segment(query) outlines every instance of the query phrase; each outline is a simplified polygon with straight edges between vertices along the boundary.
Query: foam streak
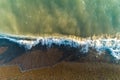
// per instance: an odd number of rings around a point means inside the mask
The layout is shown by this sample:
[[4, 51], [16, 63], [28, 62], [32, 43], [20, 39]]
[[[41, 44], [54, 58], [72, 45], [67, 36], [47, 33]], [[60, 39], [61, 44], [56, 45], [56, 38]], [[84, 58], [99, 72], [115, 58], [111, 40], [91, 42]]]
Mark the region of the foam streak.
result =
[[61, 38], [49, 37], [41, 37], [34, 39], [29, 40], [23, 39], [17, 39], [13, 37], [12, 38], [8, 36], [1, 36], [0, 39], [7, 39], [20, 45], [21, 46], [25, 46], [23, 47], [27, 50], [29, 50], [36, 46], [37, 44], [42, 43], [42, 46], [46, 45], [48, 47], [46, 48], [51, 48], [53, 44], [58, 45], [56, 46], [61, 46], [62, 48], [62, 45], [67, 46], [68, 46], [79, 49], [79, 51], [83, 53], [84, 54], [88, 53], [89, 49], [91, 48], [95, 49], [98, 53], [99, 54], [104, 53], [102, 52], [106, 52], [110, 54], [115, 58], [118, 60], [120, 59], [120, 40], [116, 39], [117, 38], [112, 39], [110, 38], [106, 39], [102, 39], [90, 40], [92, 39], [78, 40], [73, 38], [69, 38], [65, 37], [67, 38], [59, 37]]

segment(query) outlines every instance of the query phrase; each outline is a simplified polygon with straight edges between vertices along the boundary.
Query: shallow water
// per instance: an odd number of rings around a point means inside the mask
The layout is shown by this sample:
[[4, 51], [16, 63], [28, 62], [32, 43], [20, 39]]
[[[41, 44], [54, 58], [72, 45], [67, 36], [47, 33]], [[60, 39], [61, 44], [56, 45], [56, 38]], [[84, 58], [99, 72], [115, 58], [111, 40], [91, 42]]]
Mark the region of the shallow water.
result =
[[31, 0], [6, 0], [2, 1], [2, 0], [0, 2], [0, 27], [0, 32], [3, 33], [9, 33], [22, 35], [33, 34], [31, 35], [47, 34], [51, 34], [55, 33], [71, 35], [77, 35], [83, 37], [95, 35], [106, 34], [114, 34], [120, 31], [120, 6], [119, 0], [91, 0], [93, 1], [85, 0], [33, 0], [35, 1]]

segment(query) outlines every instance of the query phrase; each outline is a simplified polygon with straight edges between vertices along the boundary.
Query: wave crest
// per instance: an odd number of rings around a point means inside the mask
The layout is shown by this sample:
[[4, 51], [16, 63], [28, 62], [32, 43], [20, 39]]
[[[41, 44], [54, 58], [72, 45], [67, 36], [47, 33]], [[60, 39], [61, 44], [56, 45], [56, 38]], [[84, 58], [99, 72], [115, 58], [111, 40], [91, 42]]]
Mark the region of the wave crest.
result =
[[96, 54], [101, 55], [102, 53], [106, 53], [107, 55], [107, 53], [114, 57], [116, 60], [120, 60], [120, 40], [116, 38], [104, 38], [94, 39], [88, 38], [84, 39], [86, 38], [82, 39], [77, 37], [53, 37], [55, 36], [48, 37], [44, 37], [30, 38], [20, 37], [22, 38], [18, 37], [8, 36], [3, 35], [5, 36], [0, 36], [0, 40], [2, 39], [6, 39], [12, 42], [19, 44], [19, 46], [23, 46], [24, 47], [26, 51], [28, 51], [37, 46], [38, 45], [42, 47], [42, 46], [46, 46], [46, 48], [51, 48], [56, 45], [57, 47], [61, 47], [65, 46], [67, 48], [71, 47], [69, 48], [73, 49], [71, 48], [75, 48], [77, 49], [77, 53], [84, 54], [88, 54], [90, 50], [90, 49], [94, 49], [96, 52], [97, 50]]

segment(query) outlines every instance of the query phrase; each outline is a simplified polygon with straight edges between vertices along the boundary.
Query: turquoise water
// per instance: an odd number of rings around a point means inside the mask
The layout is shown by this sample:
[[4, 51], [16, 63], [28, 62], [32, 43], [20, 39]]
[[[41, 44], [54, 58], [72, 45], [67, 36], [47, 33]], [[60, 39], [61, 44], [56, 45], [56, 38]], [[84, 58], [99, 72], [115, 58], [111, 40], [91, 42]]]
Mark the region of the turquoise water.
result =
[[52, 34], [56, 33], [68, 35], [76, 35], [84, 37], [84, 36], [88, 36], [106, 34], [114, 34], [120, 31], [120, 0], [0, 0], [0, 33], [15, 34], [23, 34], [25, 35], [30, 34], [34, 35], [43, 34]]

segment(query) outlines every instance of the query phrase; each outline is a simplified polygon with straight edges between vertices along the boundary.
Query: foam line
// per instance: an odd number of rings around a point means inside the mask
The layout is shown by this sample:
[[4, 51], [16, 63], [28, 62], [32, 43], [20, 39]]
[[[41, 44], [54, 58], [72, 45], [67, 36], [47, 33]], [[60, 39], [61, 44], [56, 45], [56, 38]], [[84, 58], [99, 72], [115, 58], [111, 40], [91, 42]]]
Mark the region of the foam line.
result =
[[111, 39], [113, 38], [103, 39], [99, 39], [93, 40], [89, 39], [81, 40], [77, 39], [79, 40], [72, 38], [67, 38], [59, 37], [61, 38], [49, 37], [41, 37], [34, 39], [28, 40], [22, 39], [24, 40], [20, 39], [20, 40], [13, 37], [12, 38], [8, 36], [0, 36], [0, 39], [4, 38], [16, 43], [17, 43], [22, 46], [24, 46], [26, 50], [30, 50], [31, 49], [35, 46], [40, 43], [42, 43], [43, 47], [45, 45], [47, 45], [48, 49], [49, 48], [53, 45], [51, 44], [55, 44], [59, 46], [63, 45], [72, 47], [80, 49], [79, 51], [83, 53], [83, 54], [88, 53], [89, 49], [91, 48], [95, 49], [98, 53], [99, 54], [104, 53], [102, 52], [107, 52], [117, 59], [118, 60], [120, 60], [120, 40], [116, 39], [117, 38]]

